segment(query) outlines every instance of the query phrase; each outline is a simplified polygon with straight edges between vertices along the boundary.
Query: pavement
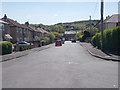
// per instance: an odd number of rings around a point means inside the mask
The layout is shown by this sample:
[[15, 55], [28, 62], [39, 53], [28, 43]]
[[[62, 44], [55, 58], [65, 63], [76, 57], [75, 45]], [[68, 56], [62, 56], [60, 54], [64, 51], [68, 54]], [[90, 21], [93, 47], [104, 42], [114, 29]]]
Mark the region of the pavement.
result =
[[80, 42], [80, 45], [84, 47], [91, 55], [105, 60], [109, 60], [112, 61], [110, 60], [114, 61], [118, 61], [119, 63], [120, 59], [120, 56], [109, 54], [109, 55], [105, 53], [99, 49], [98, 49], [94, 47], [89, 43], [84, 43], [86, 42], [82, 43], [84, 42]]
[[36, 51], [40, 51], [46, 49], [47, 49], [53, 46], [53, 44], [49, 44], [49, 45], [44, 46], [31, 49], [23, 51], [15, 52], [14, 52], [11, 54], [4, 55], [0, 56], [0, 62], [2, 62], [10, 60], [21, 57], [27, 55]]

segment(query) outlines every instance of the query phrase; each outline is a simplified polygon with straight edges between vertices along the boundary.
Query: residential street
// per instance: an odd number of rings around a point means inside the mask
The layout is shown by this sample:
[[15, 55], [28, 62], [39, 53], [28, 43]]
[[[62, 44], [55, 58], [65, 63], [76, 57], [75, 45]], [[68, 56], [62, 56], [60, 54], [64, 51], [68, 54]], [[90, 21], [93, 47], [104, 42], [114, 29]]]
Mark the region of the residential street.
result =
[[57, 47], [53, 46], [52, 47], [41, 51], [37, 51], [29, 54], [25, 56], [19, 58], [4, 62], [0, 62], [2, 63], [2, 88], [118, 88], [118, 62], [108, 61], [104, 60], [94, 57], [87, 52], [85, 48], [84, 48], [77, 42], [78, 43], [64, 42], [66, 43], [62, 45], [64, 46]]

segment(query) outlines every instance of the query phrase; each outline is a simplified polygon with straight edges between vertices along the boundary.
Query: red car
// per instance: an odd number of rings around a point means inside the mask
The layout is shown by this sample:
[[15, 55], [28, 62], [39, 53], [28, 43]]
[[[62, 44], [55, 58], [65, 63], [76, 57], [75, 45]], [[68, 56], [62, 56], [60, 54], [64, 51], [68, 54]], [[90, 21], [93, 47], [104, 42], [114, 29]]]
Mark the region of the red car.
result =
[[55, 46], [62, 46], [62, 41], [61, 40], [57, 40], [56, 42], [55, 40]]

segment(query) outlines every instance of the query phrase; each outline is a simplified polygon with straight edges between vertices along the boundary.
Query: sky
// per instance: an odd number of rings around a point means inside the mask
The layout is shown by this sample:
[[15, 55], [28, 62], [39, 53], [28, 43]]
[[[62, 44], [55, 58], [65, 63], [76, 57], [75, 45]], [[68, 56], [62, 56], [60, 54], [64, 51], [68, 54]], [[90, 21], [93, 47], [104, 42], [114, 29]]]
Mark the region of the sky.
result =
[[[35, 24], [39, 24], [41, 23], [46, 25], [50, 25], [63, 22], [68, 22], [84, 20], [89, 20], [89, 16], [91, 16], [93, 21], [95, 19], [100, 19], [100, 2], [96, 1], [98, 2], [2, 2], [2, 17], [6, 14], [8, 18], [14, 19], [20, 23], [26, 23], [24, 22], [29, 21], [29, 23]], [[105, 2], [104, 5], [104, 18], [109, 15], [116, 14], [118, 13], [118, 2]]]

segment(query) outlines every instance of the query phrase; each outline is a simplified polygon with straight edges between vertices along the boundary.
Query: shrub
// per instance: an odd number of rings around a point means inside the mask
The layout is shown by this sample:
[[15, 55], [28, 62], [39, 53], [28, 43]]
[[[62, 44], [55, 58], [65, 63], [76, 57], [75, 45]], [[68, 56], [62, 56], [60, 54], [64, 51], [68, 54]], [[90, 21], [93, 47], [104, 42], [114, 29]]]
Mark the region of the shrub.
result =
[[3, 41], [5, 42], [0, 42], [0, 52], [1, 50], [0, 54], [3, 55], [12, 53], [12, 43], [7, 41]]
[[96, 33], [92, 38], [92, 42], [93, 46], [98, 48], [99, 50], [101, 47], [101, 33]]
[[[120, 55], [120, 27], [116, 27], [116, 28], [104, 30], [104, 44], [103, 42], [104, 51], [108, 51], [107, 52], [115, 54]], [[92, 38], [92, 45], [99, 48], [101, 47], [101, 34], [100, 33], [96, 33]]]
[[113, 48], [113, 53], [116, 54], [120, 55], [120, 27], [117, 27], [113, 29], [112, 32], [112, 43], [113, 47], [112, 50]]
[[108, 51], [112, 51], [112, 30], [108, 29], [104, 31], [104, 43], [103, 46], [104, 44], [104, 49]]
[[84, 35], [81, 35], [79, 36], [80, 42], [84, 42]]
[[95, 47], [97, 46], [96, 41], [96, 39], [95, 34], [92, 38], [92, 40], [91, 44]]
[[84, 31], [84, 33], [82, 34], [78, 34], [77, 37], [81, 42], [85, 42], [86, 39], [90, 37], [90, 33], [88, 31]]
[[20, 45], [19, 48], [20, 51], [22, 51], [26, 50], [31, 49], [31, 45]]
[[55, 40], [60, 39], [61, 38], [61, 34], [57, 32], [50, 32], [55, 36]]
[[49, 33], [50, 34], [47, 34], [48, 39], [49, 38], [50, 43], [53, 43], [55, 39], [55, 35], [53, 33]]
[[41, 37], [41, 40], [42, 46], [46, 45], [50, 43], [50, 39], [47, 37]]

